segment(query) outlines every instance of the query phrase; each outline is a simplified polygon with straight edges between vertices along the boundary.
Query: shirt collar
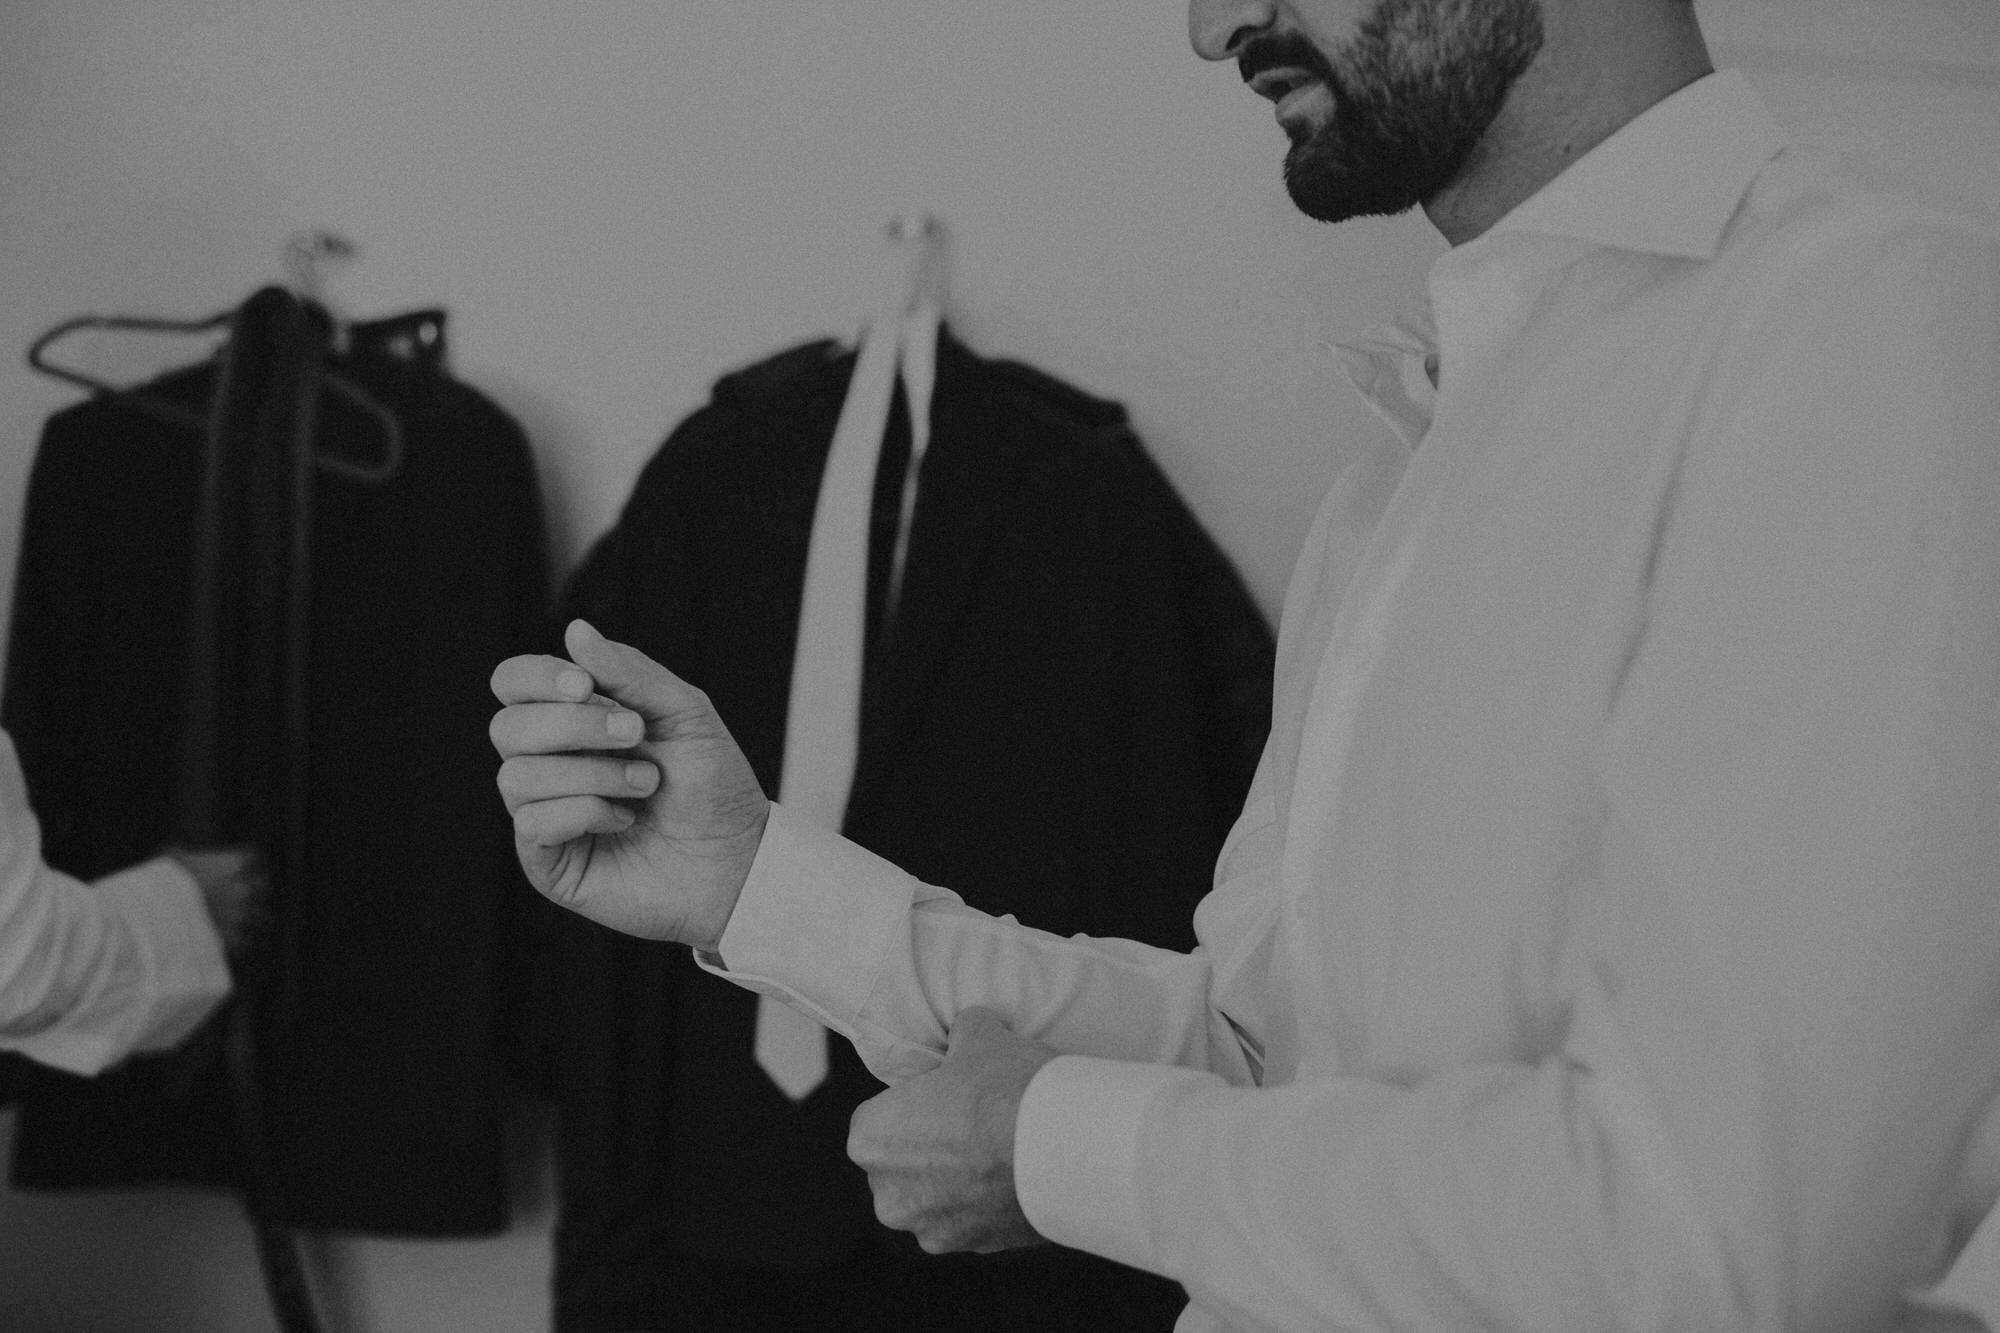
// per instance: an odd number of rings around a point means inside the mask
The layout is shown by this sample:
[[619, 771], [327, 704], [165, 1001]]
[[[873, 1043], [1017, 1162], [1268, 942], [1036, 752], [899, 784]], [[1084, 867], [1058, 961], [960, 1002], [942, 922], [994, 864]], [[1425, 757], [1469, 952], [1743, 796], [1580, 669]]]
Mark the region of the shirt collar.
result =
[[1357, 391], [1407, 448], [1414, 450], [1428, 430], [1435, 404], [1438, 334], [1428, 314], [1411, 314], [1389, 323], [1381, 324], [1353, 338], [1329, 345]]
[[1486, 234], [1527, 233], [1564, 237], [1594, 244], [1693, 259], [1714, 258], [1726, 228], [1758, 173], [1790, 141], [1747, 81], [1738, 71], [1726, 70], [1707, 75], [1653, 106], [1610, 136], [1497, 222]]
[[[1758, 173], [1790, 140], [1740, 73], [1723, 70], [1696, 81], [1642, 113], [1497, 222], [1482, 238], [1509, 233], [1567, 238], [1592, 244], [1694, 259], [1714, 258], [1728, 224]], [[1407, 446], [1414, 448], [1427, 430], [1434, 409], [1439, 339], [1434, 319], [1422, 315], [1379, 327], [1335, 346], [1346, 372], [1364, 398]], [[1447, 253], [1438, 263], [1446, 266], [1456, 255]]]

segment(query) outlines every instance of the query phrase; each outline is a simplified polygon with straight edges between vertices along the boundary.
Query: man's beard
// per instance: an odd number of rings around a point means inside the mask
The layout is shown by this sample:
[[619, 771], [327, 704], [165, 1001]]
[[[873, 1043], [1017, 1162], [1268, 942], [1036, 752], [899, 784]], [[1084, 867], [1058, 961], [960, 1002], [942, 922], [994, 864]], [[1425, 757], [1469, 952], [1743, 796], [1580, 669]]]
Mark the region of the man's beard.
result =
[[1519, 76], [1534, 62], [1544, 39], [1539, 0], [1382, 0], [1335, 62], [1300, 35], [1286, 33], [1251, 42], [1238, 58], [1246, 80], [1263, 69], [1297, 65], [1323, 82], [1334, 105], [1329, 121], [1298, 136], [1285, 161], [1285, 182], [1292, 199], [1306, 215], [1331, 224], [1362, 216], [1399, 214], [1433, 198], [1462, 174]]

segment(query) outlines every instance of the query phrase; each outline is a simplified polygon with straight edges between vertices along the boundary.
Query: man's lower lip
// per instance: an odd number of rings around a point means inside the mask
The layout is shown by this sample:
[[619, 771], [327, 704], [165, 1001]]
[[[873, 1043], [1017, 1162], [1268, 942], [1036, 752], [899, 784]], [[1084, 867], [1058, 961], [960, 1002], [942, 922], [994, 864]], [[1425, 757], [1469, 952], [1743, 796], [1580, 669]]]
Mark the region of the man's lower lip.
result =
[[1275, 110], [1276, 117], [1280, 122], [1303, 115], [1310, 101], [1326, 95], [1325, 85], [1316, 79], [1302, 84], [1293, 89], [1277, 102]]

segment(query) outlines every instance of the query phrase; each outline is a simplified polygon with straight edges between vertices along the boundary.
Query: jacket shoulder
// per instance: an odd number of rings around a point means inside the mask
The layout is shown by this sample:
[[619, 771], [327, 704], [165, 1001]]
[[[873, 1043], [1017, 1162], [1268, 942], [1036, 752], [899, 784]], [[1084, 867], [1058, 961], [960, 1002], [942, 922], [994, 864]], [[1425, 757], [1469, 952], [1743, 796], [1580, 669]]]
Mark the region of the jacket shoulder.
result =
[[1001, 358], [985, 361], [986, 372], [999, 384], [1050, 410], [1072, 418], [1094, 434], [1121, 430], [1130, 424], [1123, 404], [1093, 394], [1029, 363]]
[[826, 371], [839, 361], [846, 350], [833, 338], [819, 338], [800, 343], [755, 363], [729, 372], [715, 381], [712, 392], [716, 403], [742, 408], [755, 408], [776, 402], [811, 385]]
[[832, 338], [806, 341], [754, 363], [727, 372], [713, 382], [710, 399], [679, 420], [642, 467], [625, 512], [686, 493], [685, 478], [699, 475], [712, 487], [720, 476], [767, 465], [774, 452], [784, 454], [805, 429], [800, 423], [835, 412], [854, 354]]

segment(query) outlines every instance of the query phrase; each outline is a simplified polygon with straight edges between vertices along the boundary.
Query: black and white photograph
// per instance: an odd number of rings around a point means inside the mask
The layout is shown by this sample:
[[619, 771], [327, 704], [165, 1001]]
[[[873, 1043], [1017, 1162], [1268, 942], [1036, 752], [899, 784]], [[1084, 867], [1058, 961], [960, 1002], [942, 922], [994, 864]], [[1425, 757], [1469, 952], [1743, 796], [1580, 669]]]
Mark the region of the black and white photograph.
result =
[[571, 0], [0, 0], [0, 501], [0, 1333], [1976, 1333], [2000, 1318], [2000, 0]]

